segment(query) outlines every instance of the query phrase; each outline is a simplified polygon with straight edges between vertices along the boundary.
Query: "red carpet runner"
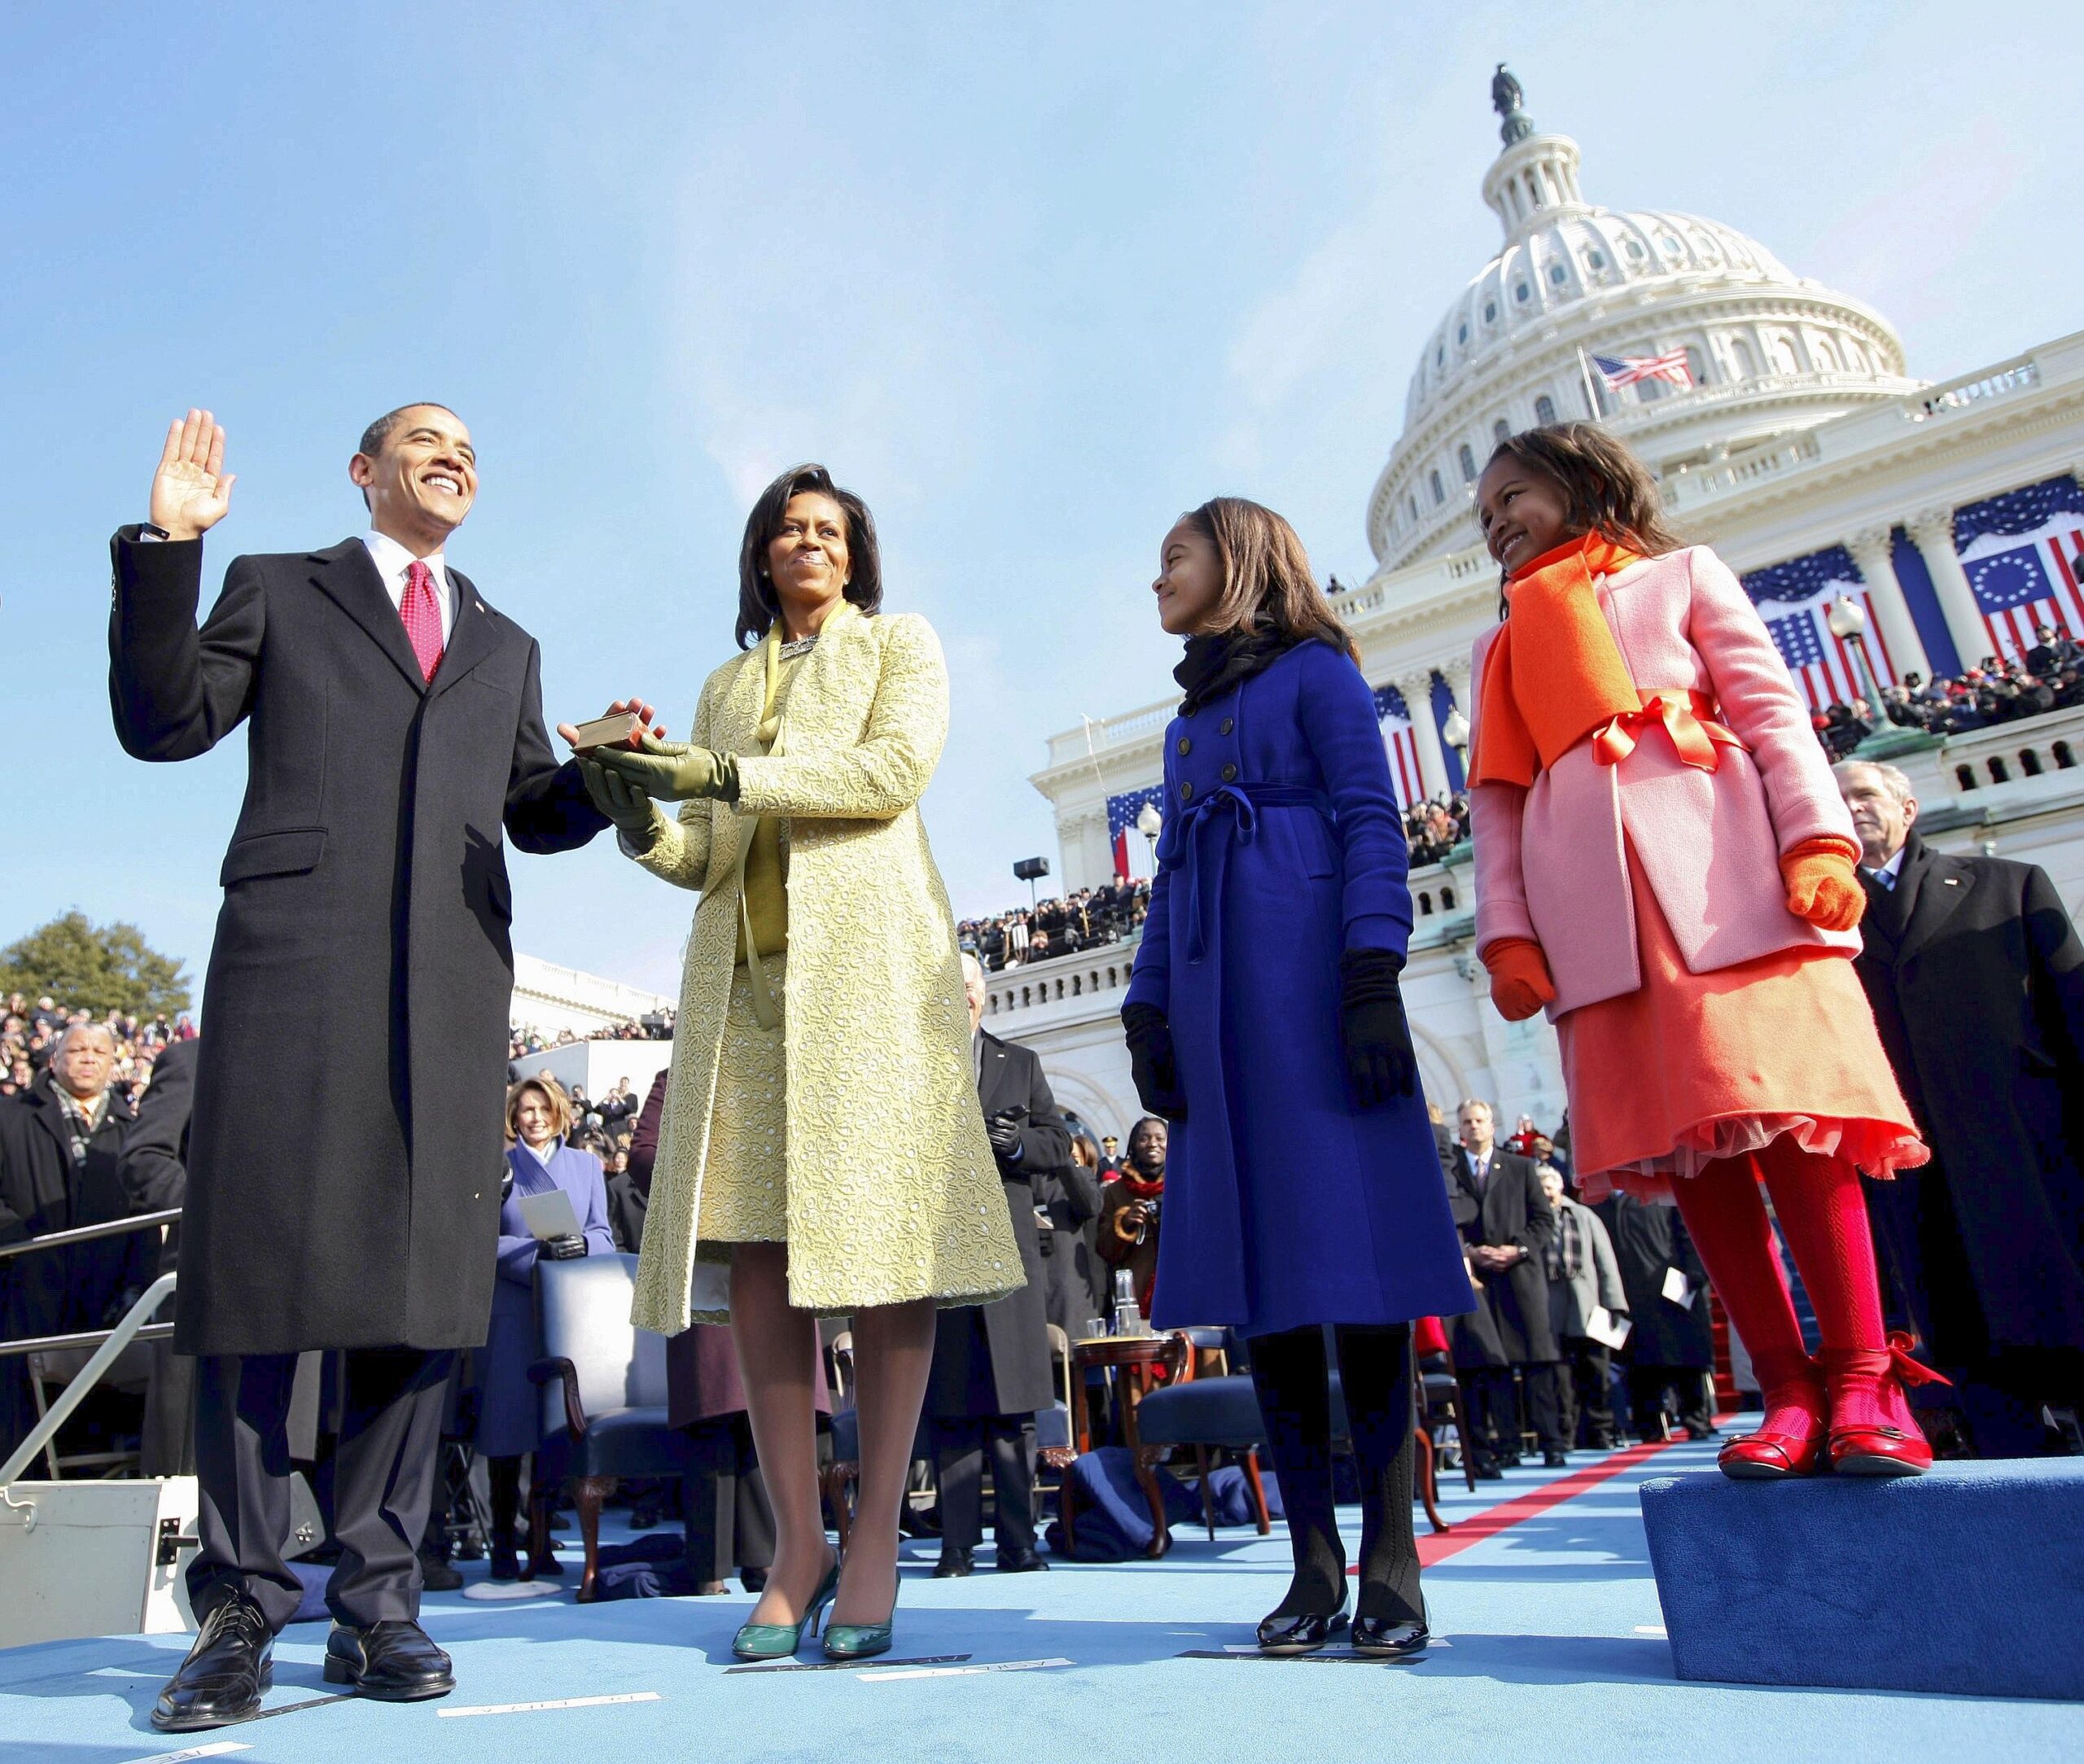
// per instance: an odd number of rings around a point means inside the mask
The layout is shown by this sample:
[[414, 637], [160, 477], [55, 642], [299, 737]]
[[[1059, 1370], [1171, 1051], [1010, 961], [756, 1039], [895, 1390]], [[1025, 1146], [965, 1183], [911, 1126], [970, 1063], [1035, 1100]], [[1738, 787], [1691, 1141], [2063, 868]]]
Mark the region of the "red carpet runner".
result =
[[[1668, 1441], [1648, 1442], [1612, 1453], [1594, 1466], [1570, 1473], [1541, 1487], [1504, 1501], [1472, 1517], [1452, 1522], [1451, 1530], [1443, 1534], [1421, 1532], [1417, 1540], [1421, 1565], [1428, 1567], [1572, 1499], [1637, 1464], [1671, 1445], [1687, 1442], [1682, 1435]], [[1356, 1566], [1348, 1572], [1358, 1575]]]

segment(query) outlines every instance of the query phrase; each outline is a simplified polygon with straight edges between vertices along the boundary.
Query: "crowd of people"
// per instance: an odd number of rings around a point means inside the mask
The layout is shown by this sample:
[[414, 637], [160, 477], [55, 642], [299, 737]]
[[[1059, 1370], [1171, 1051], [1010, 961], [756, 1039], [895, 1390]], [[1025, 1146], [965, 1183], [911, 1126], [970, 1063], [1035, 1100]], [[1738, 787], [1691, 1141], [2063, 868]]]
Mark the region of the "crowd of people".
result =
[[974, 953], [987, 971], [995, 972], [1133, 939], [1138, 935], [1149, 908], [1149, 884], [1147, 880], [1123, 879], [1097, 889], [1086, 888], [986, 917], [961, 921], [957, 930], [961, 946]]
[[673, 1036], [676, 1012], [669, 1007], [642, 1017], [594, 1029], [582, 1035], [566, 1027], [549, 1034], [532, 1026], [513, 1025], [510, 1026], [509, 1061], [585, 1042], [606, 1040], [637, 1041], [670, 1041]]
[[48, 994], [31, 1000], [20, 992], [7, 996], [0, 1018], [0, 1097], [16, 1096], [26, 1092], [48, 1066], [53, 1048], [69, 1024], [91, 1023], [107, 1031], [112, 1049], [112, 1086], [116, 1092], [134, 1103], [149, 1081], [154, 1061], [169, 1044], [194, 1038], [197, 1031], [185, 1012], [142, 1018], [134, 1013], [72, 1003], [62, 1005]]
[[1434, 798], [1412, 806], [1404, 812], [1405, 832], [1409, 850], [1408, 864], [1413, 869], [1443, 860], [1451, 851], [1469, 838], [1469, 807], [1466, 794], [1458, 792], [1445, 799]]
[[[2084, 705], [2084, 645], [2055, 627], [2037, 627], [2035, 641], [2022, 658], [1983, 657], [1979, 665], [1955, 676], [1928, 680], [1916, 672], [1907, 672], [1901, 683], [1882, 688], [1879, 716], [1887, 724], [1934, 736], [1958, 734]], [[1850, 704], [1836, 703], [1812, 717], [1820, 740], [1835, 760], [1849, 756], [1876, 727], [1876, 708], [1863, 695]]]

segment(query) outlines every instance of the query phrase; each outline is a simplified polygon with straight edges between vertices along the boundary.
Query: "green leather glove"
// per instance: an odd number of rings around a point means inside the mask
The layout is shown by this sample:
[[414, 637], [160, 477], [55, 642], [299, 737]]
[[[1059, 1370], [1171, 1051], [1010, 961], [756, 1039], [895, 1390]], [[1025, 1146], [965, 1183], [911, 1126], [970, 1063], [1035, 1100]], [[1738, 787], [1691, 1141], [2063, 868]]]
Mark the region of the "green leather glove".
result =
[[658, 836], [658, 813], [650, 799], [620, 773], [609, 772], [591, 757], [578, 760], [584, 784], [592, 801], [626, 838], [632, 848], [640, 852], [648, 851]]
[[590, 756], [598, 764], [624, 778], [651, 799], [667, 802], [707, 798], [736, 800], [739, 789], [734, 756], [689, 744], [662, 742], [647, 733], [641, 736], [639, 749], [610, 748], [598, 750]]

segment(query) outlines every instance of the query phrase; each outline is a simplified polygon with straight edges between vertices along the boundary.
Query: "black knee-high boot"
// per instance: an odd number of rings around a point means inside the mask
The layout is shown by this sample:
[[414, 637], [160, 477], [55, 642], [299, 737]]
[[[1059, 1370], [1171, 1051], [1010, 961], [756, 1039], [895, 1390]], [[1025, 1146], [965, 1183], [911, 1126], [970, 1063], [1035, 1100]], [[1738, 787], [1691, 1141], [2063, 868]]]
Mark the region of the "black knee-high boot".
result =
[[1301, 1649], [1322, 1645], [1346, 1600], [1346, 1562], [1335, 1521], [1328, 1365], [1322, 1330], [1315, 1326], [1250, 1338], [1253, 1377], [1290, 1537], [1295, 1572], [1288, 1595], [1259, 1626], [1262, 1647]]
[[1425, 1625], [1425, 1617], [1412, 1518], [1414, 1466], [1409, 1326], [1339, 1327], [1336, 1334], [1343, 1394], [1359, 1476], [1364, 1515], [1355, 1641], [1368, 1626]]

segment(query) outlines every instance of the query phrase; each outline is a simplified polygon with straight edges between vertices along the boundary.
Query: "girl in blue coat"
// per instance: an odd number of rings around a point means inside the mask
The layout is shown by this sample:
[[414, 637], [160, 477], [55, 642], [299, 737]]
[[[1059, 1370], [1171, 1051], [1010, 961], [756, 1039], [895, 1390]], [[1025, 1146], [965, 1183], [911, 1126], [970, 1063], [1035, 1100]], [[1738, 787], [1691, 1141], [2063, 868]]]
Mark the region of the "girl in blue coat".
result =
[[1186, 695], [1164, 742], [1165, 816], [1148, 920], [1123, 1015], [1136, 1085], [1146, 1108], [1171, 1120], [1168, 1190], [1152, 1307], [1157, 1327], [1227, 1324], [1249, 1337], [1255, 1385], [1288, 1517], [1296, 1573], [1288, 1595], [1258, 1630], [1262, 1649], [1298, 1653], [1320, 1647], [1346, 1625], [1346, 1561], [1333, 1514], [1325, 1325], [1332, 1324], [1364, 1496], [1360, 1587], [1351, 1639], [1356, 1651], [1386, 1657], [1416, 1653], [1428, 1639], [1412, 1521], [1410, 1321], [1469, 1309], [1470, 1295], [1397, 984], [1412, 926], [1406, 842], [1370, 689], [1292, 527], [1256, 503], [1220, 497], [1184, 516], [1165, 537], [1155, 589], [1162, 628], [1189, 640], [1176, 676]]
[[[488, 1464], [492, 1506], [490, 1578], [512, 1581], [519, 1574], [515, 1537], [521, 1457], [533, 1451], [541, 1439], [541, 1391], [526, 1376], [540, 1352], [533, 1288], [538, 1255], [559, 1259], [614, 1253], [602, 1162], [593, 1153], [571, 1148], [564, 1140], [571, 1123], [571, 1105], [555, 1079], [545, 1076], [525, 1079], [511, 1088], [507, 1102], [507, 1128], [514, 1142], [506, 1153], [509, 1178], [502, 1200], [496, 1278], [482, 1381], [475, 1446]], [[581, 1224], [581, 1232], [541, 1243], [531, 1234], [519, 1204], [522, 1196], [564, 1189]], [[534, 1550], [536, 1572], [560, 1572], [545, 1547]]]

